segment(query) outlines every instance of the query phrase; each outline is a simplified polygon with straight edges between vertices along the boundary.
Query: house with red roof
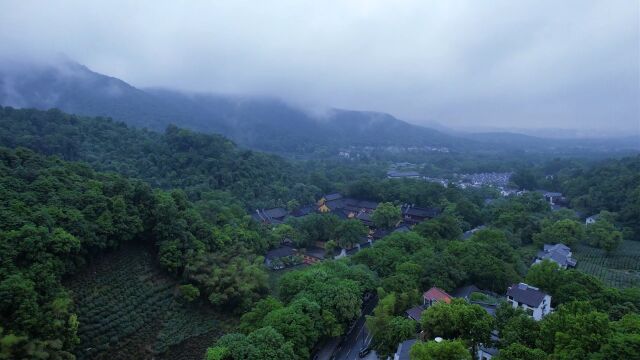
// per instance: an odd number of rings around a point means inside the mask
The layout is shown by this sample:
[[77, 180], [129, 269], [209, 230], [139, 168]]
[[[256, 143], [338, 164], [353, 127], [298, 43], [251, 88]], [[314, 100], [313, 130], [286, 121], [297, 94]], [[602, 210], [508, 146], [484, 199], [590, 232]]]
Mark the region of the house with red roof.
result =
[[438, 302], [444, 302], [448, 304], [452, 302], [452, 296], [448, 294], [448, 293], [441, 289], [436, 287], [431, 287], [428, 291], [424, 292], [423, 297], [423, 303], [425, 307], [431, 306]]

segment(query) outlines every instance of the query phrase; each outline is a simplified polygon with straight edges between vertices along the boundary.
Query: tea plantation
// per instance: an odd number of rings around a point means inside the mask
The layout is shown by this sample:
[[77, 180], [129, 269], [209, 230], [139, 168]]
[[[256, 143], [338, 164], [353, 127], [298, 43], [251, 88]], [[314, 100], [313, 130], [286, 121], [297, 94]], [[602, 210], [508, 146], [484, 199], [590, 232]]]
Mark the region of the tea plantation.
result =
[[229, 327], [233, 320], [224, 318], [202, 305], [189, 304], [174, 295], [177, 284], [169, 277], [165, 275], [155, 266], [153, 255], [140, 247], [128, 247], [119, 251], [102, 257], [81, 274], [70, 280], [67, 285], [72, 293], [80, 323], [78, 333], [81, 340], [75, 351], [78, 359], [96, 359], [177, 358], [167, 354], [171, 351], [188, 357], [193, 355], [199, 358], [206, 348]]
[[626, 240], [611, 254], [607, 256], [604, 250], [584, 245], [577, 246], [574, 256], [578, 260], [577, 269], [594, 276], [600, 279], [610, 286], [621, 288], [633, 286], [640, 286], [640, 242], [634, 241]]

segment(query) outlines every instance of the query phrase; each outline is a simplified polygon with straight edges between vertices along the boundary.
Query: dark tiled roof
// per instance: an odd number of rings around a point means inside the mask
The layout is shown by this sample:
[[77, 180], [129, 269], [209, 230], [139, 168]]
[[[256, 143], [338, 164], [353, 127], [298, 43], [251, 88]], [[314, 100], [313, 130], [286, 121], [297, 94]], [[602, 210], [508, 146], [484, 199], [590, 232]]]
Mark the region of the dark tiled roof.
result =
[[403, 214], [406, 215], [416, 217], [426, 218], [427, 217], [432, 218], [437, 216], [439, 211], [438, 209], [434, 208], [409, 207], [404, 207], [403, 210]]
[[536, 192], [541, 193], [543, 196], [548, 197], [561, 197], [562, 195], [562, 193], [543, 190], [536, 190]]
[[481, 291], [477, 286], [473, 285], [469, 285], [467, 286], [461, 287], [454, 290], [451, 295], [456, 298], [467, 298], [474, 292], [479, 292]]
[[495, 305], [489, 304], [485, 304], [475, 303], [480, 306], [490, 315], [495, 317], [496, 315], [497, 306]]
[[515, 284], [509, 287], [507, 291], [507, 296], [513, 297], [513, 300], [518, 302], [523, 303], [534, 308], [539, 306], [547, 294], [543, 292], [536, 288], [529, 286], [526, 284], [521, 283], [519, 284]]
[[382, 229], [376, 229], [372, 235], [373, 239], [380, 239], [388, 235], [390, 233], [386, 230]]
[[326, 201], [330, 201], [340, 199], [342, 198], [342, 195], [339, 193], [331, 193], [333, 194], [328, 194], [324, 196], [324, 197]]
[[416, 321], [420, 321], [421, 315], [424, 310], [424, 307], [422, 306], [416, 306], [406, 311], [407, 316], [408, 316]]
[[344, 206], [344, 201], [341, 199], [336, 199], [332, 200], [327, 200], [324, 204], [332, 210], [342, 209]]
[[360, 212], [356, 217], [357, 219], [362, 221], [365, 222], [372, 222], [371, 216], [366, 212]]
[[296, 250], [293, 248], [289, 246], [281, 246], [279, 247], [271, 250], [266, 253], [265, 258], [268, 259], [275, 259], [284, 257], [288, 256], [292, 256], [296, 254]]
[[562, 266], [575, 266], [576, 262], [573, 258], [570, 257], [571, 252], [569, 247], [563, 244], [544, 244], [543, 250], [538, 252], [537, 257], [538, 259], [543, 260], [547, 259], [555, 262]]
[[335, 210], [337, 211], [332, 211], [332, 214], [336, 215], [338, 218], [346, 220], [347, 218], [348, 220], [348, 214], [341, 210]]
[[286, 209], [282, 208], [274, 208], [270, 209], [262, 210], [264, 211], [262, 212], [270, 218], [277, 219], [281, 219], [285, 217], [288, 213]]
[[412, 171], [388, 171], [387, 174], [388, 177], [420, 177], [420, 175], [418, 172]]
[[291, 215], [295, 217], [302, 217], [307, 215], [315, 211], [315, 206], [313, 205], [306, 205], [296, 209], [291, 212]]
[[361, 208], [372, 210], [377, 208], [379, 203], [370, 201], [363, 200], [358, 202], [358, 206]]
[[325, 250], [321, 248], [317, 247], [308, 247], [305, 252], [306, 255], [319, 259], [321, 259], [321, 260], [325, 258]]
[[402, 225], [393, 230], [394, 234], [396, 232], [400, 232], [399, 233], [411, 231], [410, 227], [406, 225]]

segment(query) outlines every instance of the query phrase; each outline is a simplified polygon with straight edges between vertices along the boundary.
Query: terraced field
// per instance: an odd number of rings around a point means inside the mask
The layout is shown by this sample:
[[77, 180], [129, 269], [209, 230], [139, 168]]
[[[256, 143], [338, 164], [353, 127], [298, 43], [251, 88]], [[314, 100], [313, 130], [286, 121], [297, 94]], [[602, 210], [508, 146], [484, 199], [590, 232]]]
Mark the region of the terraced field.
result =
[[575, 258], [578, 260], [577, 269], [594, 276], [600, 279], [609, 285], [621, 288], [633, 286], [640, 286], [640, 242], [625, 240], [616, 251], [608, 256], [603, 250], [584, 245], [577, 246], [574, 253]]
[[153, 256], [142, 248], [136, 247], [130, 247], [105, 256], [93, 264], [81, 274], [70, 280], [66, 285], [72, 291], [80, 323], [79, 331], [80, 343], [76, 350], [77, 359], [143, 359], [158, 358], [177, 359], [201, 358], [207, 346], [232, 326], [234, 320], [223, 317], [204, 306], [188, 304], [174, 297], [176, 284], [171, 278], [165, 275], [155, 266]]

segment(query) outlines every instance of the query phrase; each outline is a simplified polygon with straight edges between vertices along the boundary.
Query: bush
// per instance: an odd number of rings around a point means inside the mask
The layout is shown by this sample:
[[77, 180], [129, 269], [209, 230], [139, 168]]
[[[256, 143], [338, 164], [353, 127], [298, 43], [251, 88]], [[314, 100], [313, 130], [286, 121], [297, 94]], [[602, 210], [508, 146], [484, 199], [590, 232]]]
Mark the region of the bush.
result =
[[198, 288], [190, 284], [185, 284], [187, 285], [183, 285], [179, 286], [179, 290], [182, 297], [188, 301], [190, 302], [196, 299], [200, 296], [200, 292]]

